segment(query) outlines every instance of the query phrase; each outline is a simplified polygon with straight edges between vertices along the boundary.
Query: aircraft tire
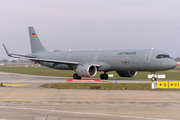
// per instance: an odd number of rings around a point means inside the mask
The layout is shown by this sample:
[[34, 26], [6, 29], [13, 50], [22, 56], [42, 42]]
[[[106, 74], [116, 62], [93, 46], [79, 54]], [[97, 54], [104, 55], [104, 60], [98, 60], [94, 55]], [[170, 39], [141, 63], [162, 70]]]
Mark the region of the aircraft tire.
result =
[[74, 74], [73, 77], [73, 79], [81, 79], [81, 77], [80, 77], [76, 74]]
[[100, 79], [104, 79], [107, 80], [108, 79], [108, 75], [106, 74], [101, 74], [100, 77]]
[[101, 74], [100, 77], [101, 80], [104, 79], [104, 74]]
[[108, 79], [108, 75], [107, 74], [104, 74], [105, 76], [106, 81]]

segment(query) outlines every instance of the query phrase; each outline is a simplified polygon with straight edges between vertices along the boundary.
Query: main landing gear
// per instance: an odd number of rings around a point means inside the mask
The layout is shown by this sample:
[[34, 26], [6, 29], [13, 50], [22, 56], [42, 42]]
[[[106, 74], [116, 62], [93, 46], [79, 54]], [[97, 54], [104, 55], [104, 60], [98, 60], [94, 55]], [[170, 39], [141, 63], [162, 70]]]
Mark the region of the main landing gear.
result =
[[73, 79], [81, 79], [81, 77], [80, 77], [76, 74], [74, 74], [73, 77]]
[[155, 71], [153, 71], [151, 72], [152, 76], [151, 80], [153, 81], [157, 81], [157, 79], [155, 75]]
[[105, 73], [100, 75], [100, 79], [104, 79], [107, 80], [108, 79], [108, 75]]

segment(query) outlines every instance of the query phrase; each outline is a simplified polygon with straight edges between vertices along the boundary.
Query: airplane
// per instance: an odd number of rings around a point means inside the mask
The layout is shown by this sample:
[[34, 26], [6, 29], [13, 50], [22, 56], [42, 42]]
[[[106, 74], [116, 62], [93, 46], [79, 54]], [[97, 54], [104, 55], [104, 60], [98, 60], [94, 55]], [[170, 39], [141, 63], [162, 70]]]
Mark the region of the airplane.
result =
[[73, 79], [80, 79], [83, 77], [94, 77], [97, 73], [98, 71], [102, 71], [105, 73], [100, 75], [100, 79], [108, 79], [108, 75], [107, 72], [112, 71], [116, 71], [119, 76], [122, 77], [133, 77], [137, 75], [137, 71], [149, 71], [153, 74], [151, 80], [156, 82], [157, 78], [155, 77], [155, 73], [156, 71], [160, 71], [169, 70], [175, 68], [177, 65], [176, 61], [172, 58], [165, 52], [158, 50], [149, 49], [139, 50], [108, 50], [86, 51], [59, 51], [61, 50], [50, 51], [46, 50], [39, 38], [34, 28], [35, 27], [28, 27], [29, 31], [30, 40], [32, 53], [25, 55], [9, 53], [4, 44], [3, 45], [6, 52], [9, 57], [16, 57], [14, 58], [24, 57], [36, 63], [52, 68], [62, 70], [73, 70], [76, 72], [73, 76]]

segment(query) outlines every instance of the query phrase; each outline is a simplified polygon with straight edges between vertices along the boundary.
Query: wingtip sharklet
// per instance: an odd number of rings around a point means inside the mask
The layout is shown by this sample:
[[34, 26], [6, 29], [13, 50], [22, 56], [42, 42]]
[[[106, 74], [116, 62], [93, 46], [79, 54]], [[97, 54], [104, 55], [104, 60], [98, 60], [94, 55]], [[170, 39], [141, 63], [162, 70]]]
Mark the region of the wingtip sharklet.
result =
[[4, 44], [3, 45], [3, 46], [5, 50], [7, 55], [11, 57], [12, 57], [10, 53], [8, 51]]
[[19, 58], [21, 57], [13, 56], [13, 54], [9, 53], [7, 49], [3, 43], [4, 50], [5, 48], [6, 54], [10, 57]]

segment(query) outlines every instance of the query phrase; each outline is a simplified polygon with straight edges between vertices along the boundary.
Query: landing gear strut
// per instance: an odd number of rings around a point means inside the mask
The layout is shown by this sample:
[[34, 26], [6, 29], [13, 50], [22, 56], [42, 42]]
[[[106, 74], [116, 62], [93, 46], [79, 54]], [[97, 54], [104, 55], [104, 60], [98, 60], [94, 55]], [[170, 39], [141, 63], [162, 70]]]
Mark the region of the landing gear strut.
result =
[[108, 75], [105, 73], [100, 75], [100, 79], [104, 79], [107, 80], [108, 79]]
[[151, 72], [152, 76], [151, 80], [153, 81], [157, 81], [157, 79], [155, 75], [155, 71], [153, 71]]
[[81, 77], [80, 77], [76, 74], [74, 74], [73, 77], [73, 79], [81, 79]]

